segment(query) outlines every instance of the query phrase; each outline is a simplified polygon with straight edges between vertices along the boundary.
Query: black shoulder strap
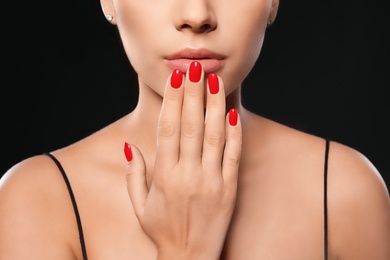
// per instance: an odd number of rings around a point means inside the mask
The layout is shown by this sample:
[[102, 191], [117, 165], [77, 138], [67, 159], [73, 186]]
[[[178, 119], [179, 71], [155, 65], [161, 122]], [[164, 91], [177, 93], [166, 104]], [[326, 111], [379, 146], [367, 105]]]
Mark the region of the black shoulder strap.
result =
[[327, 260], [328, 258], [328, 217], [327, 198], [327, 183], [328, 167], [329, 147], [329, 141], [327, 138], [326, 141], [325, 155], [324, 166], [324, 259]]
[[78, 229], [81, 248], [84, 260], [87, 260], [86, 248], [85, 245], [84, 238], [81, 221], [77, 205], [71, 186], [66, 174], [62, 166], [58, 160], [52, 154], [48, 153], [43, 153], [48, 156], [55, 162], [61, 173], [67, 186], [69, 193], [73, 206], [77, 222]]

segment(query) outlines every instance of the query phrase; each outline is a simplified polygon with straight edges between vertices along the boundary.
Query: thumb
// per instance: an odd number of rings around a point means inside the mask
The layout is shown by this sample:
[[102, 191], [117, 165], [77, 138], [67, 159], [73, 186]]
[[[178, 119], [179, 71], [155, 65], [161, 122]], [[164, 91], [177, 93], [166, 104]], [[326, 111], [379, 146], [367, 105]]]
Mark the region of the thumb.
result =
[[126, 169], [127, 190], [134, 209], [136, 215], [139, 220], [143, 214], [146, 200], [148, 193], [148, 189], [146, 179], [146, 169], [145, 162], [143, 156], [137, 147], [126, 142], [124, 144], [124, 153], [126, 158], [128, 162]]

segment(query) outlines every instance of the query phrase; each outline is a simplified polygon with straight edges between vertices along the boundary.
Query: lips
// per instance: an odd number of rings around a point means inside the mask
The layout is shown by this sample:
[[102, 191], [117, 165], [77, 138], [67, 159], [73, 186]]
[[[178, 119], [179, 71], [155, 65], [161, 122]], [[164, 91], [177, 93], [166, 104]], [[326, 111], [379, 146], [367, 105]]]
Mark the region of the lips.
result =
[[164, 60], [168, 67], [172, 69], [178, 69], [185, 73], [192, 61], [196, 61], [200, 62], [206, 74], [207, 73], [215, 73], [223, 67], [225, 59], [225, 56], [211, 51], [206, 49], [190, 49], [188, 48], [169, 56], [165, 57]]

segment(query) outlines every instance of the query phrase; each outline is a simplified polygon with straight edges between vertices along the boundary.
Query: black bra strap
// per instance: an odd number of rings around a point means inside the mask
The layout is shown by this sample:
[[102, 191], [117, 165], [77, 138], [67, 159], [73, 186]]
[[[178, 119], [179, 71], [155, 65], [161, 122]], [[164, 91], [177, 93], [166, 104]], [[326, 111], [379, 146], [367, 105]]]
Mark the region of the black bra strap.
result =
[[328, 167], [329, 147], [329, 141], [327, 138], [326, 143], [325, 155], [324, 170], [324, 259], [327, 260], [328, 258], [328, 216], [327, 197], [327, 183]]
[[71, 200], [73, 205], [75, 216], [76, 216], [77, 224], [79, 232], [79, 236], [81, 248], [84, 260], [87, 260], [86, 248], [85, 245], [81, 221], [75, 198], [69, 181], [65, 172], [61, 164], [60, 163], [52, 154], [48, 153], [43, 153], [48, 156], [55, 162], [61, 173], [67, 186]]
[[[87, 256], [83, 234], [81, 222], [76, 202], [68, 179], [63, 168], [58, 160], [54, 156], [49, 153], [44, 154], [47, 155], [55, 162], [59, 169], [63, 177], [68, 188], [74, 209], [76, 217], [79, 233], [80, 242], [83, 256], [83, 260], [87, 260]], [[329, 140], [326, 140], [325, 158], [324, 167], [324, 259], [327, 260], [328, 258], [328, 218], [327, 197], [327, 180], [328, 168], [329, 146]]]

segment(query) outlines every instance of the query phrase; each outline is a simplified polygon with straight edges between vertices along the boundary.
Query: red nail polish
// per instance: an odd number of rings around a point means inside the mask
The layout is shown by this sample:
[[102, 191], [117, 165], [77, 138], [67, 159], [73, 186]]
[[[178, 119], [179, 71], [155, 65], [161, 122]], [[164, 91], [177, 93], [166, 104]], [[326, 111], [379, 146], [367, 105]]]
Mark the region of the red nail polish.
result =
[[194, 61], [190, 64], [189, 73], [189, 78], [191, 82], [199, 82], [199, 81], [201, 77], [202, 68], [200, 63], [198, 61]]
[[230, 108], [229, 115], [229, 123], [231, 126], [235, 126], [237, 123], [238, 118], [238, 114], [236, 109], [232, 108], [231, 110]]
[[124, 144], [124, 153], [127, 161], [129, 162], [131, 161], [133, 157], [131, 147], [126, 141]]
[[180, 70], [176, 69], [172, 72], [170, 83], [172, 87], [176, 89], [180, 87], [182, 84], [183, 74]]
[[209, 89], [211, 94], [217, 94], [219, 91], [219, 83], [218, 76], [215, 74], [213, 73], [208, 75], [208, 81]]

